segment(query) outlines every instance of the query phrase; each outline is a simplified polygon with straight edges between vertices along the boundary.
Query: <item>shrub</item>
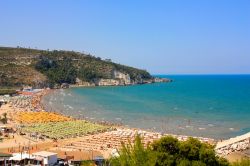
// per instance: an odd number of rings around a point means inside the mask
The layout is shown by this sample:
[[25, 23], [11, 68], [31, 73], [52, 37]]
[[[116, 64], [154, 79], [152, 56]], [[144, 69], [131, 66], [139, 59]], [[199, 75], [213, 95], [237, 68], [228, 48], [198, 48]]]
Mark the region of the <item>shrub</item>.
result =
[[152, 145], [145, 148], [141, 142], [141, 138], [137, 135], [134, 145], [131, 144], [127, 145], [123, 145], [119, 153], [120, 157], [110, 159], [112, 160], [111, 165], [131, 166], [136, 165], [173, 166], [229, 166], [228, 161], [224, 159], [219, 157], [215, 155], [214, 147], [206, 143], [202, 143], [198, 140], [190, 137], [187, 141], [181, 142], [175, 138], [168, 136], [169, 137], [164, 137], [159, 140], [155, 141]]
[[232, 163], [231, 166], [250, 166], [250, 159], [242, 159], [242, 160], [235, 162]]

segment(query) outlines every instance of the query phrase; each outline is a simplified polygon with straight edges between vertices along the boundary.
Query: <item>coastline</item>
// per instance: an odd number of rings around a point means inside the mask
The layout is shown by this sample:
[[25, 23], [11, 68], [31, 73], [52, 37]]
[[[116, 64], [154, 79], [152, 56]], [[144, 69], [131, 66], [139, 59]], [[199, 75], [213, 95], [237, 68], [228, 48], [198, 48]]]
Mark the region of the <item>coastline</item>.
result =
[[[248, 97], [250, 92], [247, 86], [249, 77], [213, 76], [170, 76], [176, 82], [170, 84], [166, 83], [147, 84], [143, 85], [123, 87], [124, 86], [74, 88], [60, 92], [63, 96], [59, 93], [51, 96], [47, 101], [51, 101], [53, 107], [58, 109], [69, 115], [73, 115], [82, 114], [86, 115], [89, 119], [104, 120], [115, 122], [121, 122], [129, 126], [152, 130], [159, 132], [164, 132], [176, 134], [191, 135], [220, 139], [226, 139], [249, 132], [249, 103]], [[240, 89], [234, 88], [238, 84], [243, 86]], [[74, 98], [69, 98], [71, 94]], [[232, 97], [237, 95], [238, 98]], [[169, 77], [166, 75], [161, 77]], [[61, 102], [65, 103], [63, 106]], [[242, 88], [245, 92], [241, 91]]]
[[[127, 143], [128, 140], [133, 141], [138, 133], [143, 139], [145, 145], [159, 139], [164, 136], [172, 136], [176, 138], [181, 141], [184, 141], [191, 137], [197, 138], [198, 140], [214, 145], [218, 144], [219, 141], [214, 139], [203, 137], [188, 136], [184, 135], [179, 135], [167, 133], [162, 133], [145, 130], [144, 129], [127, 127], [123, 125], [116, 125], [108, 122], [104, 123], [93, 122], [85, 119], [76, 119], [63, 114], [58, 112], [51, 112], [45, 108], [41, 101], [43, 97], [50, 94], [55, 92], [57, 90], [41, 90], [43, 91], [34, 94], [30, 96], [30, 100], [25, 104], [32, 105], [33, 109], [27, 109], [27, 107], [22, 105], [22, 102], [10, 103], [4, 106], [10, 108], [7, 111], [10, 118], [9, 126], [18, 126], [17, 119], [12, 117], [21, 112], [27, 113], [32, 112], [38, 113], [41, 112], [46, 112], [65, 117], [71, 118], [75, 121], [86, 121], [87, 123], [107, 126], [109, 129], [103, 132], [99, 132], [81, 135], [67, 137], [56, 141], [50, 138], [46, 138], [41, 140], [37, 138], [35, 139], [28, 133], [24, 136], [18, 134], [14, 134], [15, 140], [6, 141], [2, 143], [3, 145], [0, 151], [9, 152], [17, 152], [19, 147], [20, 152], [20, 146], [27, 147], [30, 143], [30, 146], [40, 148], [34, 148], [34, 151], [41, 150], [48, 150], [59, 153], [66, 152], [78, 153], [82, 152], [87, 153], [91, 150], [96, 154], [102, 155], [106, 158], [110, 157], [114, 151], [114, 149], [119, 149], [121, 146], [121, 141], [125, 141]], [[223, 155], [230, 154], [234, 151], [228, 151], [228, 144], [225, 151], [225, 146], [224, 146], [217, 150]], [[15, 107], [15, 103], [16, 104], [22, 107], [21, 108]], [[231, 146], [235, 146], [233, 145], [231, 140]], [[18, 97], [17, 100], [21, 100]]]
[[[203, 137], [191, 135], [185, 135], [169, 133], [162, 133], [150, 130], [144, 129], [133, 127], [128, 127], [123, 124], [114, 123], [109, 121], [100, 121], [102, 120], [96, 121], [91, 121], [90, 119], [84, 118], [80, 118], [80, 120], [85, 120], [93, 123], [97, 123], [103, 125], [107, 125], [113, 127], [117, 129], [128, 129], [149, 132], [156, 133], [163, 136], [172, 136], [178, 138], [178, 136], [180, 140], [183, 140], [189, 137], [197, 138], [198, 139], [203, 142], [208, 142], [214, 144], [221, 139], [207, 138], [209, 137]], [[47, 95], [48, 95], [55, 92], [56, 91], [63, 90], [61, 89], [52, 89], [54, 90], [50, 90], [49, 92], [44, 94], [41, 98], [41, 99]], [[45, 111], [50, 111], [45, 109], [45, 106], [41, 102], [41, 104]], [[80, 88], [84, 86], [79, 86], [81, 87], [69, 87], [72, 88]], [[53, 111], [51, 112], [55, 112], [59, 113], [61, 112]], [[68, 116], [70, 115], [66, 115], [64, 116]], [[86, 87], [85, 85], [84, 87]], [[95, 85], [94, 87], [96, 87]]]
[[[43, 99], [45, 96], [55, 92], [55, 91], [59, 91], [64, 89], [52, 89], [48, 91], [41, 96], [40, 101], [40, 103], [39, 101], [41, 107], [42, 107], [44, 111], [56, 113], [61, 114], [65, 116], [68, 116], [75, 119], [80, 120], [84, 120], [92, 123], [96, 123], [102, 125], [104, 125], [112, 127], [121, 127], [122, 125], [123, 124], [118, 124], [107, 121], [92, 121], [84, 117], [80, 117], [80, 118], [73, 117], [69, 115], [64, 114], [59, 111], [56, 111], [56, 109], [51, 108], [51, 110], [46, 109], [45, 103], [44, 103], [45, 101]], [[72, 88], [78, 88], [76, 87], [69, 87]], [[46, 105], [49, 105], [49, 103], [46, 103]], [[84, 87], [86, 87], [85, 85]]]
[[170, 83], [174, 81], [172, 79], [166, 78], [154, 77], [154, 79], [150, 80], [145, 80], [139, 83], [138, 82], [136, 83], [121, 83], [123, 84], [119, 83], [115, 83], [111, 81], [115, 81], [115, 79], [103, 79], [103, 81], [108, 80], [111, 82], [107, 83], [94, 83], [86, 82], [79, 84], [75, 83], [77, 84], [65, 84], [65, 86], [62, 86], [64, 90], [65, 89], [69, 88], [86, 87], [100, 87], [117, 86], [130, 86], [141, 85], [148, 84], [165, 83]]
[[[199, 137], [190, 135], [189, 136], [185, 135], [180, 135], [168, 133], [161, 133], [147, 130], [138, 128], [127, 127], [121, 124], [119, 125], [115, 125], [111, 123], [107, 122], [106, 124], [111, 124], [112, 128], [114, 126], [113, 131], [125, 132], [126, 138], [127, 140], [131, 135], [134, 136], [136, 132], [137, 133], [145, 133], [151, 135], [149, 141], [150, 142], [145, 142], [143, 143], [147, 144], [154, 141], [155, 140], [159, 139], [164, 136], [171, 136], [176, 138], [181, 141], [185, 141], [186, 140], [190, 137], [196, 138], [202, 142], [205, 142], [215, 146], [215, 150], [218, 156], [226, 157], [229, 161], [234, 161], [240, 159], [246, 155], [243, 153], [238, 153], [247, 149], [250, 145], [250, 141], [248, 140], [249, 138], [244, 135], [248, 136], [250, 133], [249, 133], [242, 135], [236, 136], [235, 138], [225, 139], [226, 140], [220, 139], [216, 139], [203, 137]], [[99, 137], [97, 133], [96, 137], [99, 139], [103, 137], [108, 137], [104, 134], [103, 136], [101, 133]], [[102, 153], [105, 157], [109, 156], [106, 152]], [[43, 97], [49, 94], [49, 93], [47, 93], [42, 96]], [[49, 92], [53, 93], [56, 91], [54, 90]], [[118, 139], [122, 140], [125, 138], [120, 138]], [[86, 119], [84, 120], [88, 121], [90, 120]], [[133, 137], [131, 137], [131, 140], [133, 140]], [[100, 146], [100, 149], [102, 149], [102, 146]], [[109, 151], [108, 153], [112, 153], [112, 150], [111, 152]], [[89, 138], [87, 138], [88, 142]], [[112, 136], [110, 137], [113, 137], [113, 133]], [[72, 145], [72, 143], [69, 144]], [[102, 124], [104, 123], [99, 123]], [[243, 137], [244, 139], [241, 138]]]

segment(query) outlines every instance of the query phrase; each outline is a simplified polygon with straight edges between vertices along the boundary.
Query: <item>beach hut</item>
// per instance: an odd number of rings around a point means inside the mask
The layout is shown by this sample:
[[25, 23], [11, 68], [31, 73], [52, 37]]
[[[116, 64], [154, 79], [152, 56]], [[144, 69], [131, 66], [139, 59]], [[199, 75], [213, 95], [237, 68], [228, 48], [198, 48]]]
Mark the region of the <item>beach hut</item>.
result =
[[57, 153], [50, 152], [46, 151], [39, 151], [41, 152], [32, 153], [32, 157], [34, 158], [38, 158], [42, 159], [42, 163], [46, 166], [48, 166], [53, 165], [57, 163]]
[[12, 157], [9, 158], [7, 163], [11, 165], [43, 165], [43, 158], [41, 157], [36, 156], [32, 156], [31, 154], [25, 152], [23, 153], [14, 153], [13, 152]]
[[13, 156], [10, 154], [4, 153], [0, 153], [0, 165], [8, 165], [9, 163], [9, 158]]
[[10, 161], [12, 165], [26, 165], [30, 162], [29, 161], [31, 158], [30, 154], [26, 153], [14, 153], [13, 152], [12, 157], [9, 158], [9, 162]]

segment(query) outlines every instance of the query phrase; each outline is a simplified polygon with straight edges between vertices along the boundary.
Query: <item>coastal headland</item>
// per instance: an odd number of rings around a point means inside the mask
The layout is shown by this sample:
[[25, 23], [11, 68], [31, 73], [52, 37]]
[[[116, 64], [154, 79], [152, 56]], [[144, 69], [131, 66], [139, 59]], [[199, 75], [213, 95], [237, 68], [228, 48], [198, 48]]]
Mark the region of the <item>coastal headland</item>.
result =
[[169, 82], [172, 80], [155, 77], [145, 70], [123, 65], [113, 62], [109, 59], [102, 59], [89, 54], [79, 52], [59, 50], [42, 50], [17, 47], [18, 48], [8, 47], [0, 47], [0, 86], [8, 88], [21, 88], [24, 86], [31, 86], [34, 88], [42, 88], [46, 87], [55, 88], [66, 88], [70, 86], [120, 86], [151, 83], [158, 82]]

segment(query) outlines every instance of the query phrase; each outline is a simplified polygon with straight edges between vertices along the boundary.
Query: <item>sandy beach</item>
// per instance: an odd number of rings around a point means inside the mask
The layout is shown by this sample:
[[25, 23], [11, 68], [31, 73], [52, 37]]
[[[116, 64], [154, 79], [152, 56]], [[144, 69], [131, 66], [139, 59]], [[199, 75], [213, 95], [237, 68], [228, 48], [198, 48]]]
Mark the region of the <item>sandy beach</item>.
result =
[[[9, 153], [26, 152], [29, 150], [30, 153], [39, 151], [44, 150], [50, 151], [58, 153], [58, 156], [62, 158], [66, 155], [73, 155], [75, 159], [84, 160], [88, 160], [93, 156], [101, 155], [101, 153], [96, 151], [92, 151], [91, 154], [87, 151], [81, 150], [83, 151], [63, 151], [56, 148], [62, 146], [70, 141], [75, 141], [70, 139], [61, 140], [57, 142], [51, 139], [35, 140], [31, 138], [27, 135], [21, 135], [17, 132], [6, 135], [0, 144], [0, 152]], [[8, 124], [4, 125], [15, 128], [18, 123], [15, 119], [15, 116], [21, 112], [28, 112], [36, 110], [37, 111], [44, 111], [40, 102], [41, 97], [51, 91], [44, 91], [32, 96], [17, 96], [10, 98], [7, 104], [2, 105], [0, 108], [0, 115], [7, 113], [8, 120]]]

